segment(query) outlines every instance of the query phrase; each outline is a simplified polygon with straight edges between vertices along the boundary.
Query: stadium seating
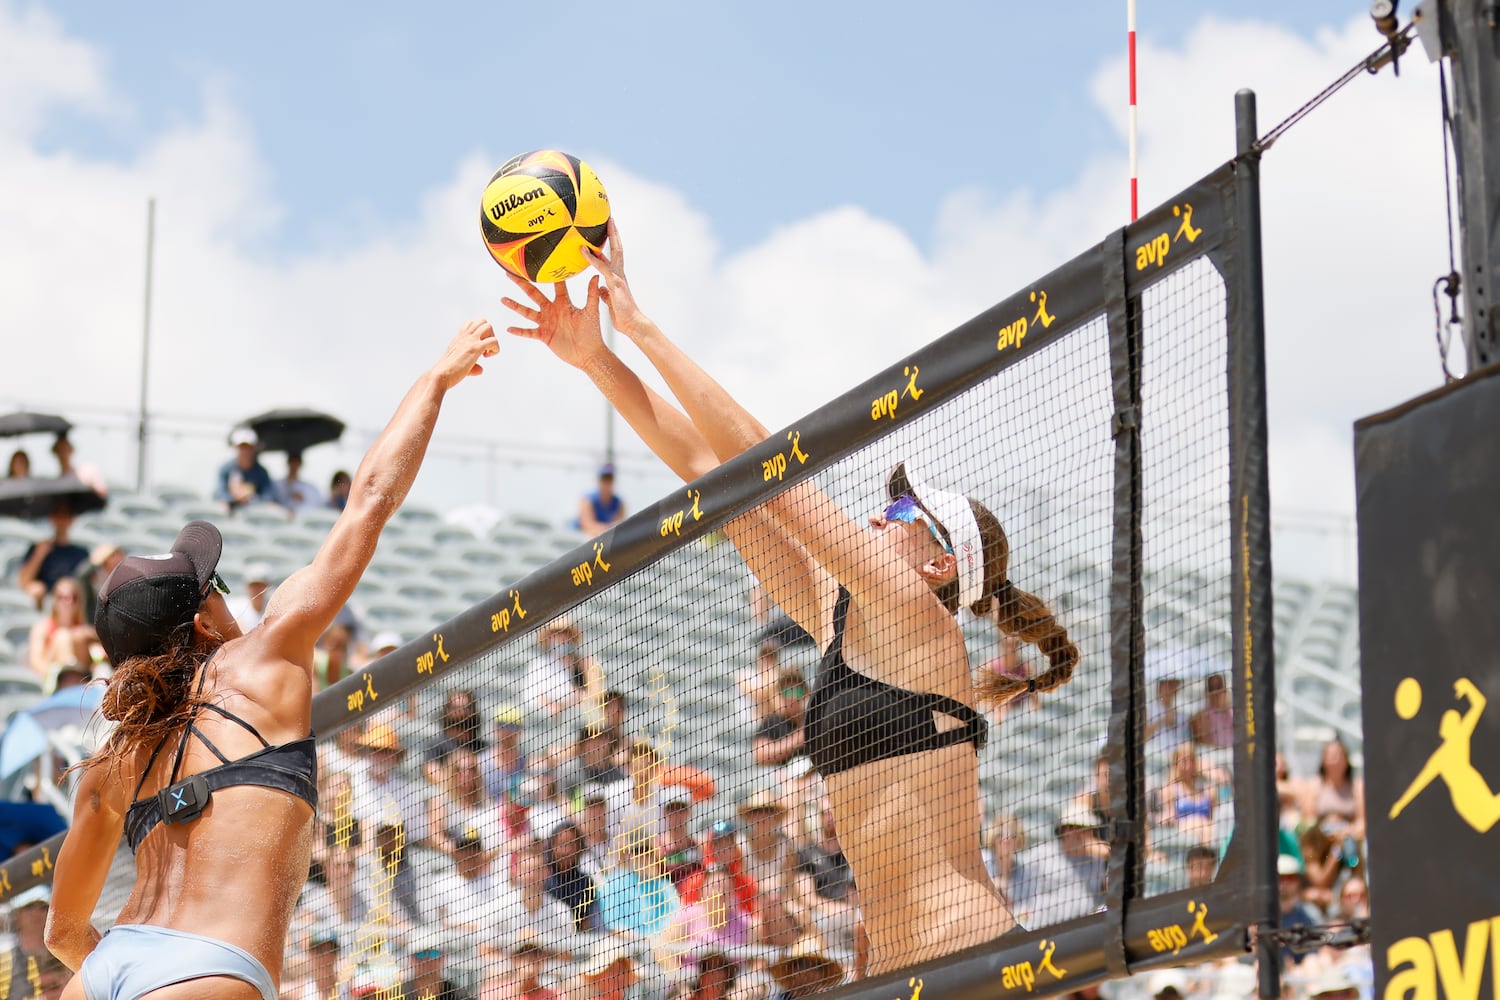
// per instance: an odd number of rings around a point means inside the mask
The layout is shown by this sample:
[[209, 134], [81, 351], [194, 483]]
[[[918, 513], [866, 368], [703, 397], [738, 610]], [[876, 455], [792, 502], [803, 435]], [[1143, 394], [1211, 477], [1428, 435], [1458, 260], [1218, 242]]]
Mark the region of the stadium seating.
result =
[[[742, 600], [747, 578], [737, 562], [723, 558], [719, 545], [688, 546], [637, 575], [630, 587], [667, 596], [659, 617], [630, 612], [624, 593], [609, 593], [588, 605], [585, 626], [595, 637], [610, 686], [622, 688], [648, 707], [651, 676], [660, 670], [674, 690], [694, 693], [676, 702], [687, 721], [721, 718], [740, 698], [727, 679], [748, 662], [755, 629]], [[577, 531], [527, 514], [504, 514], [479, 537], [427, 507], [406, 507], [394, 519], [352, 603], [357, 617], [369, 630], [394, 629], [408, 636], [431, 627], [581, 544]], [[1357, 593], [1346, 584], [1277, 579], [1274, 592], [1280, 743], [1297, 771], [1312, 772], [1322, 743], [1339, 734], [1360, 761]], [[187, 518], [208, 517], [220, 525], [225, 538], [224, 576], [237, 586], [251, 563], [266, 562], [278, 580], [311, 560], [337, 515], [333, 510], [306, 511], [291, 519], [279, 508], [264, 505], [226, 516], [206, 498], [181, 487], [165, 487], [151, 495], [116, 493], [105, 511], [79, 518], [74, 535], [85, 547], [111, 538], [136, 551], [164, 549]], [[1047, 771], [1056, 790], [1084, 788], [1110, 712], [1108, 693], [1086, 684], [1072, 684], [1045, 698], [1043, 710], [1011, 715], [996, 741]], [[1150, 626], [1181, 641], [1226, 647], [1227, 583], [1194, 568], [1153, 567], [1144, 582]], [[1070, 620], [1070, 635], [1085, 648], [1108, 649], [1109, 568], [1085, 557], [1060, 558], [1044, 583], [1056, 609]], [[2, 661], [23, 661], [26, 633], [37, 614], [14, 586], [15, 567], [28, 542], [45, 533], [41, 527], [0, 519], [0, 559], [6, 562], [7, 579], [0, 591], [0, 629], [6, 640]], [[710, 768], [742, 763], [749, 736], [746, 726], [719, 726], [720, 732], [691, 749], [692, 762]], [[493, 699], [515, 699], [530, 647], [503, 656], [507, 671], [485, 673], [494, 683]], [[1044, 835], [1055, 821], [1057, 798], [1046, 796], [1053, 805], [1033, 808], [1022, 817], [1032, 835]], [[1016, 791], [1005, 778], [1014, 767], [985, 766], [985, 788], [1004, 802]], [[978, 651], [993, 644], [993, 628], [964, 616], [964, 628]], [[723, 648], [722, 670], [703, 671], [702, 650]], [[809, 670], [816, 666], [816, 650], [790, 650], [791, 660]], [[705, 687], [705, 672], [725, 681]], [[1053, 758], [1033, 760], [1043, 746]], [[647, 713], [642, 726], [661, 724]]]

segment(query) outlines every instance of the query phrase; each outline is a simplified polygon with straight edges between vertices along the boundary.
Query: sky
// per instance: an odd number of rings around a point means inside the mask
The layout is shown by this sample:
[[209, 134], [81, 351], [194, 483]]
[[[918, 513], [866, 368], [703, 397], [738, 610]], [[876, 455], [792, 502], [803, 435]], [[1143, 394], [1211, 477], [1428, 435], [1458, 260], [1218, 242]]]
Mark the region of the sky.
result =
[[[79, 455], [122, 484], [136, 480], [135, 423], [141, 395], [147, 199], [157, 200], [146, 399], [153, 415], [149, 479], [208, 489], [230, 423], [277, 405], [313, 406], [341, 415], [351, 426], [342, 443], [308, 452], [309, 479], [352, 465], [412, 381], [471, 315], [510, 325], [498, 298], [512, 291], [476, 237], [477, 195], [499, 162], [525, 149], [562, 148], [586, 159], [602, 177], [631, 252], [632, 282], [645, 309], [771, 428], [792, 421], [1094, 244], [1127, 221], [1125, 3], [794, 4], [574, 3], [567, 14], [482, 3], [317, 5], [269, 2], [247, 9], [179, 2], [141, 8], [97, 0], [52, 4], [0, 0], [0, 403], [63, 412], [79, 423]], [[1352, 422], [1440, 384], [1429, 289], [1448, 270], [1436, 69], [1415, 49], [1395, 75], [1362, 76], [1271, 149], [1263, 164], [1272, 496], [1279, 527], [1275, 560], [1304, 575], [1352, 578]], [[1263, 132], [1380, 44], [1362, 1], [1139, 0], [1140, 203], [1161, 201], [1234, 154], [1233, 92], [1256, 88]], [[605, 408], [586, 382], [532, 344], [508, 340], [484, 379], [452, 392], [413, 500], [444, 508], [480, 501], [505, 510], [571, 509], [606, 449]], [[621, 493], [645, 502], [674, 484], [624, 427], [617, 428]]]

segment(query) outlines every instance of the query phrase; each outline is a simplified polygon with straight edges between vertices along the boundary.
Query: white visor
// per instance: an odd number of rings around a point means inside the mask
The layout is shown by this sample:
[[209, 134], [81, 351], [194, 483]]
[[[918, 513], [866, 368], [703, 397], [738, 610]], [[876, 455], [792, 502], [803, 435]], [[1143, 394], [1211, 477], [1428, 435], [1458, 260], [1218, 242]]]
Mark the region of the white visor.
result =
[[[985, 591], [985, 566], [984, 549], [979, 525], [967, 497], [932, 487], [904, 461], [897, 463], [887, 479], [887, 492], [891, 501], [909, 493], [931, 519], [941, 534], [947, 539], [957, 563], [960, 606], [970, 606], [988, 595]], [[904, 478], [906, 488], [898, 489], [899, 481]]]

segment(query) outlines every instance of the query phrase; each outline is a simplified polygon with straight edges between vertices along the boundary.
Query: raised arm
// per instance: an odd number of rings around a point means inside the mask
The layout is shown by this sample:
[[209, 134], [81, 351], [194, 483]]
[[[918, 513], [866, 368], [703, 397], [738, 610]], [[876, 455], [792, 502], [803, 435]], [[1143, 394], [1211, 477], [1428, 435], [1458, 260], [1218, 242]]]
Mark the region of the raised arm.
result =
[[[929, 592], [926, 584], [888, 548], [875, 542], [869, 533], [811, 482], [803, 482], [771, 498], [762, 509], [781, 524], [832, 577], [850, 588], [863, 607], [877, 615], [911, 608], [915, 596]], [[636, 305], [625, 275], [625, 252], [615, 223], [609, 223], [610, 257], [589, 254], [607, 284], [602, 294], [616, 327], [637, 345], [660, 374], [719, 459], [724, 462], [768, 438], [770, 432], [705, 371], [670, 340]], [[935, 606], [930, 609], [940, 616], [946, 614]]]
[[446, 392], [467, 377], [482, 372], [478, 359], [494, 355], [499, 347], [489, 322], [475, 319], [462, 328], [437, 363], [416, 381], [358, 466], [352, 482], [348, 502], [310, 565], [296, 572], [277, 588], [262, 622], [253, 633], [270, 644], [272, 653], [311, 670], [315, 643], [347, 601], [374, 554], [381, 530], [404, 500], [420, 467]]
[[[532, 284], [514, 279], [533, 306], [506, 297], [502, 303], [537, 327], [508, 327], [510, 333], [542, 343], [562, 360], [583, 372], [651, 449], [684, 481], [691, 481], [716, 468], [721, 462], [702, 433], [689, 418], [644, 383], [622, 360], [604, 345], [600, 330], [598, 277], [590, 279], [584, 306], [575, 308], [561, 284], [551, 300]], [[825, 644], [831, 627], [832, 587], [799, 542], [784, 531], [776, 521], [755, 510], [726, 525], [727, 535], [760, 581], [798, 623]]]

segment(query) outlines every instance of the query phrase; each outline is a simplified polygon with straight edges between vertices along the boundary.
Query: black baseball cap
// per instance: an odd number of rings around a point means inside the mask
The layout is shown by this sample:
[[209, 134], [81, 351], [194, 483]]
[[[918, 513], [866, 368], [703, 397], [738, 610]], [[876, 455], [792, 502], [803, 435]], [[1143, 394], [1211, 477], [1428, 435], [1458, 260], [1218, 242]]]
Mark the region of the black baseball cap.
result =
[[183, 527], [166, 555], [127, 556], [107, 579], [98, 596], [94, 627], [111, 663], [118, 665], [132, 657], [160, 652], [172, 631], [193, 619], [216, 575], [216, 568], [222, 552], [222, 538], [218, 529], [209, 522], [194, 520]]

